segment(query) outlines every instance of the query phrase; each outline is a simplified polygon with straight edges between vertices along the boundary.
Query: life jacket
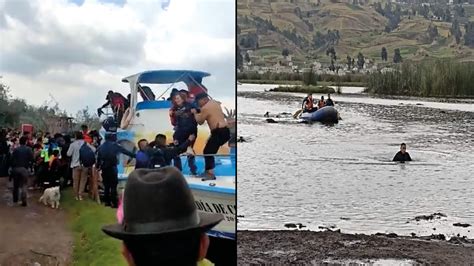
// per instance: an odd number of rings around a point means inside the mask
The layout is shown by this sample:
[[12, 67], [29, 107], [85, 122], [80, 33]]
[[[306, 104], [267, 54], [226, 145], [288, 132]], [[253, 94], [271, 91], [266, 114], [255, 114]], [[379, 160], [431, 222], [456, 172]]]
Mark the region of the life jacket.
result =
[[325, 102], [323, 100], [319, 100], [318, 103], [318, 109], [319, 109], [325, 106]]
[[174, 111], [175, 117], [175, 125], [177, 130], [191, 130], [196, 128], [197, 127], [197, 123], [194, 116], [191, 111], [193, 107], [192, 105], [186, 102], [180, 107], [175, 107], [175, 113]]
[[122, 95], [119, 93], [114, 93], [111, 98], [110, 101], [113, 108], [124, 108], [126, 100], [126, 98]]
[[305, 104], [305, 108], [308, 110], [309, 110], [313, 109], [314, 105], [313, 104], [313, 99], [311, 98], [307, 98], [307, 100]]
[[52, 155], [49, 159], [49, 163], [48, 161], [49, 165], [49, 170], [51, 170], [51, 168], [55, 160], [59, 160], [58, 159], [56, 156]]
[[89, 133], [85, 131], [86, 132], [82, 132], [83, 134], [84, 141], [90, 144], [92, 144], [93, 140], [92, 138], [89, 134]]

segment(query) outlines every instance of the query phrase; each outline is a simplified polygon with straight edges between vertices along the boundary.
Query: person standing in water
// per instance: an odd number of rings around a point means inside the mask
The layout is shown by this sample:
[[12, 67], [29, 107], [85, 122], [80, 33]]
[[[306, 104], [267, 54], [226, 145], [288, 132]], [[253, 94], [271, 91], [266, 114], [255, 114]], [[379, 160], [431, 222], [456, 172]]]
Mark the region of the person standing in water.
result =
[[213, 155], [217, 153], [220, 147], [230, 140], [230, 130], [229, 128], [220, 104], [217, 101], [209, 99], [207, 93], [201, 93], [197, 95], [195, 99], [198, 105], [202, 109], [199, 111], [196, 109], [191, 109], [197, 123], [202, 125], [206, 121], [210, 130], [210, 136], [206, 144], [203, 152], [205, 156], [205, 171], [203, 175], [203, 180], [211, 180], [216, 179], [214, 172], [215, 164], [215, 159]]
[[403, 162], [407, 161], [411, 161], [412, 160], [408, 152], [406, 152], [406, 144], [404, 143], [403, 142], [400, 146], [400, 151], [394, 156], [393, 161]]

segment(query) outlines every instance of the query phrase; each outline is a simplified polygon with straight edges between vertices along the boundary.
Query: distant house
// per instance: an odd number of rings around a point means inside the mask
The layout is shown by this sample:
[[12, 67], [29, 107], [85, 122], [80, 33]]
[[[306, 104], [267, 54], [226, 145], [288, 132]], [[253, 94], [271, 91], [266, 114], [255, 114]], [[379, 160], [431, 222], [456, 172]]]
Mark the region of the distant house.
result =
[[381, 73], [386, 74], [384, 73], [393, 72], [396, 70], [394, 69], [389, 67], [385, 67], [381, 69]]

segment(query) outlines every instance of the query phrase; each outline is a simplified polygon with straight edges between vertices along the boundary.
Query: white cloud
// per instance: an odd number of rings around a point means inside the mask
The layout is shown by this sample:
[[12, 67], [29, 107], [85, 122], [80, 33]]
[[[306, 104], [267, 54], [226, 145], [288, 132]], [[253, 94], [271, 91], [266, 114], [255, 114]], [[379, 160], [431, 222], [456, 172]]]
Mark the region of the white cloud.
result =
[[30, 103], [39, 105], [49, 98], [50, 92], [59, 102], [60, 106], [72, 114], [87, 105], [94, 109], [103, 103], [106, 92], [110, 89], [128, 93], [128, 85], [121, 82], [121, 78], [143, 70], [172, 68], [179, 69], [194, 69], [207, 71], [214, 75], [204, 81], [211, 93], [217, 98], [222, 97], [231, 103], [234, 96], [235, 72], [234, 46], [235, 40], [235, 5], [233, 0], [194, 0], [172, 0], [166, 11], [162, 10], [160, 1], [129, 0], [124, 4], [103, 3], [97, 0], [85, 0], [81, 6], [65, 0], [0, 0], [0, 74], [3, 82], [10, 86], [14, 96], [24, 98]]

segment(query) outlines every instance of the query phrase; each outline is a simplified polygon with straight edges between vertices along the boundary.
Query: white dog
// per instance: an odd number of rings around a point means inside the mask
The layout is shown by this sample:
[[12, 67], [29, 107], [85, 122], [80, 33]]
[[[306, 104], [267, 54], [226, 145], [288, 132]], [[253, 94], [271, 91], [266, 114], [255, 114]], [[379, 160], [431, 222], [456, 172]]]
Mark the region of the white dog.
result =
[[46, 189], [45, 190], [43, 194], [40, 198], [39, 201], [43, 203], [45, 205], [51, 205], [52, 208], [59, 208], [60, 194], [59, 186], [55, 186], [57, 187], [53, 187]]

